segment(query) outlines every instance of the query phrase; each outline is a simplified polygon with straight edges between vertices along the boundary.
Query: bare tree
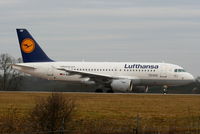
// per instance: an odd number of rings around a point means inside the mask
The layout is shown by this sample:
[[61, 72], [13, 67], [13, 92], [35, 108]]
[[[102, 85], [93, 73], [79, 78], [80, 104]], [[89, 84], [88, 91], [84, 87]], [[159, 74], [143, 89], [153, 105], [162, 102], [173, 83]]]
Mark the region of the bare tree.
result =
[[67, 123], [70, 119], [72, 111], [73, 113], [74, 107], [74, 102], [72, 99], [68, 98], [66, 98], [63, 94], [59, 93], [52, 93], [52, 95], [45, 99], [39, 99], [31, 112], [28, 121], [29, 119], [29, 123], [28, 123], [32, 129], [32, 130], [37, 131], [52, 131], [49, 133], [53, 134], [54, 131], [63, 130], [67, 129], [66, 126]]
[[21, 59], [20, 58], [18, 59], [17, 60], [12, 57], [8, 54], [1, 54], [0, 57], [0, 77], [1, 75], [0, 80], [0, 90], [16, 90], [19, 86], [21, 82], [21, 77], [19, 72], [11, 68], [13, 67], [9, 66], [12, 64], [21, 62]]
[[24, 123], [25, 119], [24, 114], [21, 113], [19, 109], [20, 108], [15, 107], [14, 105], [10, 105], [6, 110], [5, 108], [3, 113], [2, 111], [0, 114], [0, 134], [10, 134], [23, 132], [24, 130], [23, 126], [25, 125]]

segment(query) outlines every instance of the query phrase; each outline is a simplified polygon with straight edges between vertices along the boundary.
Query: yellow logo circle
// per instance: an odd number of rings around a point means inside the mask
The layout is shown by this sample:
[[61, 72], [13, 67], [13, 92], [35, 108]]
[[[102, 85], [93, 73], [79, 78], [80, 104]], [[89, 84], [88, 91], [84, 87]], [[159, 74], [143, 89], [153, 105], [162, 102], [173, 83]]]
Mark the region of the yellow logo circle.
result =
[[21, 44], [21, 48], [23, 52], [27, 53], [31, 53], [35, 48], [35, 44], [33, 40], [29, 38], [27, 38], [23, 40]]

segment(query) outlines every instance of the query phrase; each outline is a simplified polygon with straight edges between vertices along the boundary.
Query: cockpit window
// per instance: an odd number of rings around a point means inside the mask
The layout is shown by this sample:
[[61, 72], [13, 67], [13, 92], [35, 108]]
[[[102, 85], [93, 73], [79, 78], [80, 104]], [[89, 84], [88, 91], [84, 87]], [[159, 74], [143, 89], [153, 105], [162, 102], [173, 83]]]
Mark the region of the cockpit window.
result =
[[174, 69], [174, 72], [187, 72], [183, 69]]

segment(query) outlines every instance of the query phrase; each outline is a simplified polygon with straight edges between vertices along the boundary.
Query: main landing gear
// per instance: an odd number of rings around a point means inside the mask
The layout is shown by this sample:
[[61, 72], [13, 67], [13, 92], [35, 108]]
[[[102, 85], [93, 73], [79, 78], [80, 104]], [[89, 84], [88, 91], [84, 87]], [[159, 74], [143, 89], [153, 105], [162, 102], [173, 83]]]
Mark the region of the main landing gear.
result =
[[105, 92], [109, 93], [113, 93], [115, 92], [111, 89], [110, 89]]
[[103, 93], [105, 91], [107, 93], [113, 93], [115, 92], [111, 89], [105, 90], [98, 88], [100, 89], [96, 89], [95, 92], [98, 93]]
[[98, 93], [103, 93], [103, 89], [96, 89], [95, 92]]

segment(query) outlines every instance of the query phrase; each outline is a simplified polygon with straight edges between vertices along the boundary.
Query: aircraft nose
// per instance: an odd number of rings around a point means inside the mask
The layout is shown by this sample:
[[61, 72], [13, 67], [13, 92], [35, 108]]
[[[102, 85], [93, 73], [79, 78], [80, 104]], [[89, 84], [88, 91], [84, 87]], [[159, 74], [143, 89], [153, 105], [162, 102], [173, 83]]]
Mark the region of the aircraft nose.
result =
[[188, 72], [187, 78], [191, 83], [196, 81], [195, 80], [195, 79], [193, 75], [189, 73]]

